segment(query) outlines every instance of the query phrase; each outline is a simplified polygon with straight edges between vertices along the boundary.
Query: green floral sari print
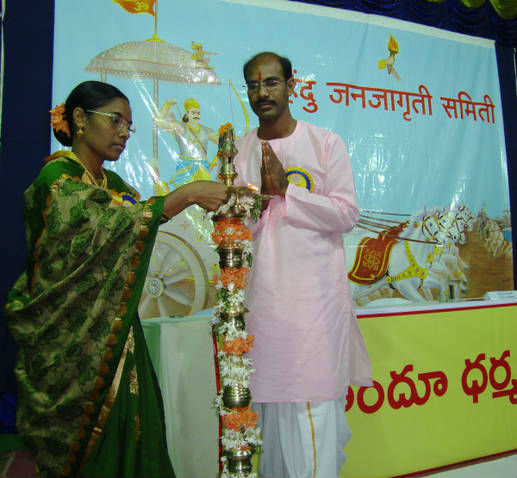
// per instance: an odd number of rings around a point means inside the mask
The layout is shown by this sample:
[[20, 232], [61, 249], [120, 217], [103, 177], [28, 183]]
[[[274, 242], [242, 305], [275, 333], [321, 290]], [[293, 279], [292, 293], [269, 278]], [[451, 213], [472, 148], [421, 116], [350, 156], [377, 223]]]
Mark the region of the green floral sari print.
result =
[[132, 477], [175, 476], [167, 453], [161, 396], [145, 343], [137, 312], [137, 308], [163, 208], [163, 196], [140, 202], [138, 193], [113, 172], [106, 170], [107, 188], [87, 184], [83, 167], [73, 153], [62, 151], [51, 156], [32, 185], [25, 192], [26, 231], [29, 254], [26, 269], [9, 294], [6, 309], [7, 324], [20, 349], [15, 370], [18, 382], [17, 430], [35, 459], [40, 477], [77, 476]]

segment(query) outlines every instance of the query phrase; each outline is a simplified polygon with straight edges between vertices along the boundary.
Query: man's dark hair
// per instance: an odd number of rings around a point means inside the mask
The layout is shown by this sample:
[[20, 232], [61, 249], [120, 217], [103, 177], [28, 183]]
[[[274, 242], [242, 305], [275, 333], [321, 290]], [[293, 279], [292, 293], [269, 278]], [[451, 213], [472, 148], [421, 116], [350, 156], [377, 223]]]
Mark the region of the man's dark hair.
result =
[[291, 61], [287, 58], [279, 55], [273, 52], [265, 51], [266, 52], [261, 52], [255, 55], [246, 62], [243, 67], [243, 75], [246, 82], [247, 80], [247, 73], [249, 69], [255, 61], [263, 57], [267, 57], [268, 56], [276, 58], [280, 65], [285, 79], [286, 81], [292, 77], [292, 66]]

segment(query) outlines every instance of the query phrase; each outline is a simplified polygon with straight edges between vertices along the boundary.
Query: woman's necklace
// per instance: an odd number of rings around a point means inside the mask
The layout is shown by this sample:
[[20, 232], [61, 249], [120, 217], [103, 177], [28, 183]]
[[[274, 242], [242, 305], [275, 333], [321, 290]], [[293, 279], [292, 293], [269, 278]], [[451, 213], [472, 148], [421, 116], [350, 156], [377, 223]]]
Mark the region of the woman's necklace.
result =
[[107, 188], [107, 177], [102, 167], [101, 170], [101, 177], [97, 179], [93, 174], [87, 167], [80, 159], [76, 154], [70, 151], [68, 157], [73, 160], [77, 162], [84, 168], [84, 172], [82, 178], [81, 177], [82, 182], [93, 185], [103, 188]]

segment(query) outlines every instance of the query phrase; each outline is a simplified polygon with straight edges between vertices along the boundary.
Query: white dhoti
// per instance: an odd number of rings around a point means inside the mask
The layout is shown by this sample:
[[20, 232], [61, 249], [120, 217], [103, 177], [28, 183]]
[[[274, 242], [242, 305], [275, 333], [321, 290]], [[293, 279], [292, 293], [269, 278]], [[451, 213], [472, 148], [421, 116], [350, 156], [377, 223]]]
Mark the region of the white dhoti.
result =
[[346, 458], [344, 448], [351, 436], [345, 415], [346, 397], [334, 401], [312, 402], [290, 402], [256, 403], [251, 406], [259, 415], [259, 425], [262, 431], [263, 446], [259, 461], [259, 477], [264, 478], [337, 478]]

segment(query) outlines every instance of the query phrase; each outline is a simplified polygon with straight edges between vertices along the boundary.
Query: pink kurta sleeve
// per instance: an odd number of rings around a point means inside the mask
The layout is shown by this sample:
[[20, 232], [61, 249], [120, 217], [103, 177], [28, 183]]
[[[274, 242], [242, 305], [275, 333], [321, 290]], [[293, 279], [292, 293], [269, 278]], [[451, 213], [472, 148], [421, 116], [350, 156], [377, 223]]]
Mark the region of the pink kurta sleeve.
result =
[[359, 217], [352, 171], [349, 156], [342, 139], [332, 134], [326, 141], [323, 161], [326, 170], [325, 189], [322, 194], [310, 193], [307, 189], [290, 184], [285, 195], [285, 210], [286, 220], [294, 226], [322, 232], [332, 232], [345, 233], [350, 231], [356, 223]]

